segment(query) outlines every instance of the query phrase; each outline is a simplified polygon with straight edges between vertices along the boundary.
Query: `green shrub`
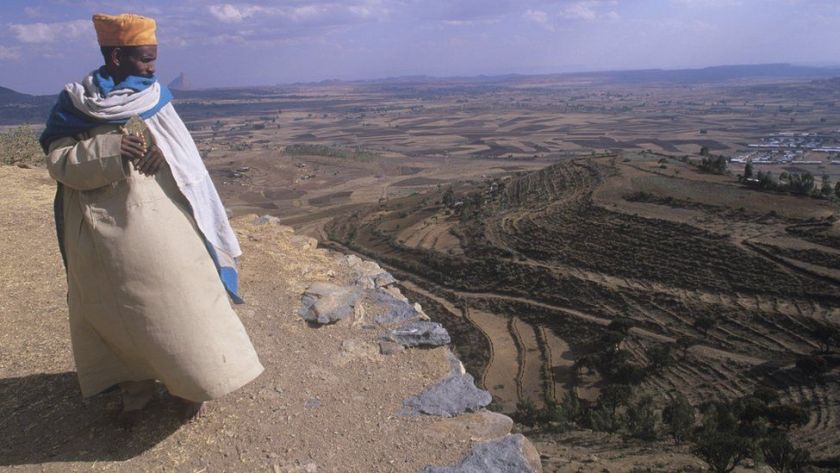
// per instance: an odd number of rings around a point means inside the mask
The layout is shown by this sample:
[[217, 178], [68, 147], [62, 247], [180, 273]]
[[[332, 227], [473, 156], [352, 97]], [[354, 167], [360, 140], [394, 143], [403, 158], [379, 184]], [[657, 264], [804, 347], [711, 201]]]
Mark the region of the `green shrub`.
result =
[[662, 415], [662, 419], [667, 428], [668, 432], [677, 443], [681, 442], [689, 438], [695, 421], [695, 414], [694, 409], [688, 401], [682, 394], [678, 393], [666, 406], [663, 410]]

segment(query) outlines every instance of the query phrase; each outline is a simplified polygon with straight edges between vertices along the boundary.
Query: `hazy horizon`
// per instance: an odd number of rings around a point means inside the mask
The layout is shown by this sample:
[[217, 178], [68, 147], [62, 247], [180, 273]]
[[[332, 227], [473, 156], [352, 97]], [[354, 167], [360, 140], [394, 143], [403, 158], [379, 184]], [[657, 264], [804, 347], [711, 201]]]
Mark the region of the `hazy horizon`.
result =
[[510, 74], [538, 74], [616, 70], [700, 68], [722, 65], [784, 63], [824, 66], [837, 64], [840, 51], [840, 4], [819, 0], [655, 0], [643, 2], [620, 0], [470, 0], [447, 2], [440, 0], [353, 0], [346, 2], [315, 0], [224, 2], [202, 0], [127, 2], [88, 0], [72, 4], [66, 0], [9, 1], [0, 4], [3, 22], [0, 26], [0, 85], [25, 93], [46, 94], [57, 92], [64, 83], [77, 80], [102, 63], [90, 17], [95, 12], [116, 13], [130, 11], [150, 16], [158, 21], [159, 58], [156, 75], [167, 83], [183, 71], [195, 88], [255, 86], [331, 80], [364, 80], [409, 76], [449, 77]]

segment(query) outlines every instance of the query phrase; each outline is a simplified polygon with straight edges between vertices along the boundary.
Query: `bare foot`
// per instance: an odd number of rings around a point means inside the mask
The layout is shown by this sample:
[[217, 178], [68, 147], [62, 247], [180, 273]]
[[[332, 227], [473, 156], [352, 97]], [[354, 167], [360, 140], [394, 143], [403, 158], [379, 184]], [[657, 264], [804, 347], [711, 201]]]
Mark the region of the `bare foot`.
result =
[[154, 397], [156, 386], [155, 380], [137, 381], [124, 382], [119, 385], [122, 391], [122, 409], [117, 417], [117, 421], [120, 426], [128, 430], [134, 427], [141, 417], [141, 410], [146, 407]]
[[185, 406], [183, 412], [183, 419], [187, 422], [191, 423], [196, 421], [202, 418], [207, 414], [208, 410], [207, 404], [203, 402], [191, 402]]
[[194, 422], [203, 417], [207, 412], [207, 406], [205, 402], [196, 402], [173, 395], [172, 397], [182, 405], [181, 414], [183, 421], [190, 423]]

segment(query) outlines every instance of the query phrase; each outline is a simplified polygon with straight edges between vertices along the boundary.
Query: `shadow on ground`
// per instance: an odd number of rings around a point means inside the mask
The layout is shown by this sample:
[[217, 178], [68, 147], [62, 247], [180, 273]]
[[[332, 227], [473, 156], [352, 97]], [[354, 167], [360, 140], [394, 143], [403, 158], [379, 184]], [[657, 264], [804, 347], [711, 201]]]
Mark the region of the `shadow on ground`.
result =
[[182, 425], [176, 403], [169, 398], [158, 395], [146, 409], [144, 417], [130, 430], [122, 428], [116, 421], [116, 414], [119, 410], [119, 395], [116, 391], [83, 400], [80, 394], [75, 372], [53, 374], [40, 374], [23, 377], [0, 379], [0, 466], [58, 462], [120, 461], [132, 458], [153, 447], [173, 433]]

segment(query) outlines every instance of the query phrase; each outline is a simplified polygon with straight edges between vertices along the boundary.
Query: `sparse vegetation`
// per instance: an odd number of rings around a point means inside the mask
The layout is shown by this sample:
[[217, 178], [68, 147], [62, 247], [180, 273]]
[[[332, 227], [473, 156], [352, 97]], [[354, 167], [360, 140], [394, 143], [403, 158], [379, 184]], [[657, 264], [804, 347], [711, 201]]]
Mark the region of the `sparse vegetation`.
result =
[[25, 166], [40, 165], [43, 161], [44, 156], [36, 134], [28, 126], [22, 126], [0, 134], [0, 163], [7, 165], [18, 165]]
[[285, 153], [292, 156], [301, 156], [306, 155], [331, 157], [345, 159], [351, 159], [359, 161], [370, 161], [376, 158], [377, 154], [359, 147], [350, 150], [318, 144], [293, 144], [285, 147]]

